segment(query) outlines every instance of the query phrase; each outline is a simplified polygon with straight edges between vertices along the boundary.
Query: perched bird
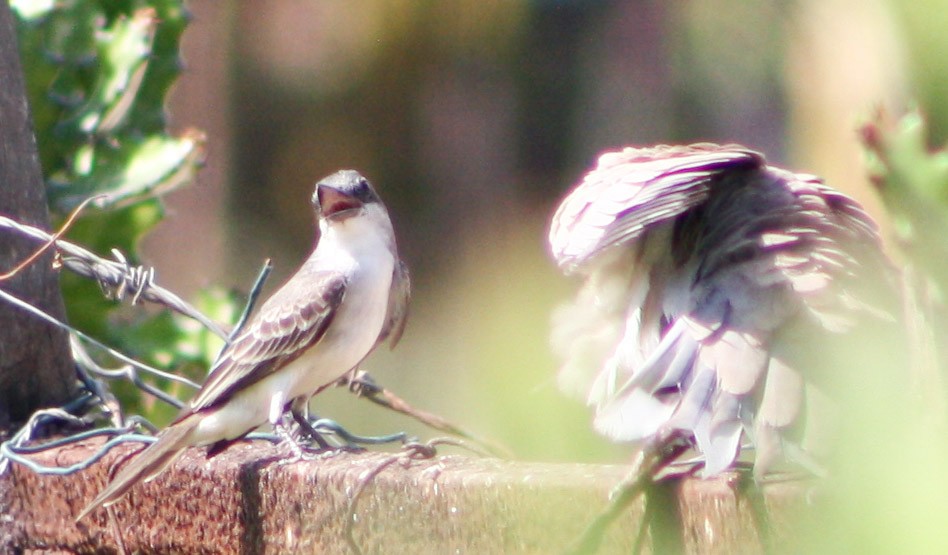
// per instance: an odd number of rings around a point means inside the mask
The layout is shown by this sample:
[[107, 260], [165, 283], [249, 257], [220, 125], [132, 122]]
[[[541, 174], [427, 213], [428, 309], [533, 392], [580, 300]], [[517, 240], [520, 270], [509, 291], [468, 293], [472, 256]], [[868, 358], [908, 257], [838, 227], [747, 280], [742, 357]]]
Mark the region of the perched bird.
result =
[[77, 521], [98, 507], [113, 504], [138, 481], [156, 476], [189, 446], [211, 445], [212, 454], [266, 422], [277, 426], [288, 405], [300, 408], [312, 395], [354, 369], [380, 343], [388, 339], [393, 347], [400, 338], [405, 323], [409, 294], [408, 270], [399, 258], [390, 217], [370, 183], [355, 170], [341, 170], [317, 183], [312, 199], [320, 230], [312, 253], [293, 276], [272, 295], [220, 355], [201, 389], [171, 424], [157, 436], [157, 440], [124, 466], [107, 487], [78, 515]]
[[891, 264], [883, 253], [876, 224], [857, 202], [827, 186], [815, 176], [797, 174], [768, 165], [761, 154], [738, 145], [696, 144], [627, 149], [602, 155], [597, 166], [563, 199], [552, 220], [548, 241], [555, 261], [563, 271], [585, 279], [576, 299], [553, 313], [552, 345], [563, 361], [559, 377], [560, 388], [584, 398], [595, 410], [594, 428], [612, 440], [637, 442], [655, 452], [677, 440], [700, 452], [703, 476], [712, 476], [732, 466], [744, 446], [753, 445], [755, 476], [760, 477], [786, 459], [819, 472], [842, 375], [861, 373], [848, 348], [873, 336], [862, 331], [892, 324], [898, 311]]

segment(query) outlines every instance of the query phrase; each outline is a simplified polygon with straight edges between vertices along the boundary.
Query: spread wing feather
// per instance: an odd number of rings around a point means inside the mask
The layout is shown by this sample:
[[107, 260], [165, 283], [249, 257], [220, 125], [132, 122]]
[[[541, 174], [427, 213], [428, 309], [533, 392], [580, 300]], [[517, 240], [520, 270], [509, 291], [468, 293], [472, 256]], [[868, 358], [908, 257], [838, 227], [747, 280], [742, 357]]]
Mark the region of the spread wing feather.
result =
[[645, 149], [629, 148], [600, 157], [598, 165], [562, 203], [553, 218], [549, 238], [554, 257], [562, 269], [571, 272], [609, 247], [637, 239], [645, 231], [656, 224], [673, 219], [707, 200], [711, 179], [724, 170], [763, 167], [764, 160], [761, 154], [736, 145], [724, 147], [698, 144], [686, 147], [666, 146]]

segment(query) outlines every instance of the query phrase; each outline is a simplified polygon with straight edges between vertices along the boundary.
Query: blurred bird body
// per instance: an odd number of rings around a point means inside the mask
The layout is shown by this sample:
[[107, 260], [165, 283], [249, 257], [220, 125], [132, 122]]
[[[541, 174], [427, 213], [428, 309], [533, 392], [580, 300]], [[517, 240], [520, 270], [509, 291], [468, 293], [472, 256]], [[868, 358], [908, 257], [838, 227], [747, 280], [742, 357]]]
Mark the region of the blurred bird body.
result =
[[833, 366], [846, 363], [839, 344], [857, 341], [868, 322], [890, 322], [896, 306], [887, 278], [892, 270], [882, 252], [875, 223], [854, 200], [828, 187], [814, 176], [796, 174], [767, 165], [762, 155], [740, 146], [702, 144], [624, 150], [607, 154], [561, 204], [551, 223], [550, 242], [553, 257], [564, 271], [585, 277], [576, 300], [554, 313], [553, 346], [564, 361], [559, 378], [562, 389], [582, 397], [596, 409], [595, 429], [612, 439], [657, 445], [682, 435], [704, 455], [704, 475], [713, 475], [730, 467], [746, 441], [755, 447], [755, 474], [762, 475], [785, 453], [802, 463], [825, 448], [833, 408], [826, 395], [834, 391]]
[[126, 465], [90, 505], [77, 517], [77, 521], [99, 506], [114, 503], [138, 481], [153, 478], [188, 447], [210, 445], [213, 453], [264, 423], [277, 424], [290, 403], [304, 403], [313, 394], [355, 368], [380, 343], [389, 339], [394, 347], [401, 335], [407, 310], [409, 287], [407, 270], [398, 258], [392, 226], [387, 212], [368, 182], [356, 172], [347, 169], [321, 180], [312, 199], [318, 216], [320, 232], [314, 250], [298, 271], [266, 301], [237, 338], [225, 347], [201, 389], [170, 425], [158, 435], [157, 440]]

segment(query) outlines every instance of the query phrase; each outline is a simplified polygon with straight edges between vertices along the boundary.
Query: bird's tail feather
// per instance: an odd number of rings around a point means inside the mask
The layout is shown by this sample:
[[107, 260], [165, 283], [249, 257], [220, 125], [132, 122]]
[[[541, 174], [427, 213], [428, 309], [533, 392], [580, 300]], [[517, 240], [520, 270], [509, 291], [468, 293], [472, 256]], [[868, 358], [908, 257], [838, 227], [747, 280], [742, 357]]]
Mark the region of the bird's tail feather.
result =
[[111, 505], [119, 499], [137, 483], [155, 476], [178, 457], [190, 444], [189, 440], [192, 432], [201, 419], [191, 415], [171, 425], [162, 432], [154, 443], [149, 446], [123, 467], [99, 495], [80, 512], [76, 518], [77, 522], [99, 507]]

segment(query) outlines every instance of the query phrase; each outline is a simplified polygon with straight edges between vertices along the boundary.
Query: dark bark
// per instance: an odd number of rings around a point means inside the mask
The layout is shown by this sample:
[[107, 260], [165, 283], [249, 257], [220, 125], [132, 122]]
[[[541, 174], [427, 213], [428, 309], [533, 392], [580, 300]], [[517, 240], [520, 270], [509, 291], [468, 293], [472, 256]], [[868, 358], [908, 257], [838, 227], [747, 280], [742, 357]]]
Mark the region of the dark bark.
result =
[[[37, 408], [60, 405], [72, 396], [75, 381], [69, 350], [67, 334], [19, 308], [0, 302], [0, 435], [13, 424], [22, 422]], [[37, 227], [49, 228], [49, 218], [41, 170], [17, 47], [13, 17], [8, 2], [0, 2], [0, 213]], [[58, 276], [51, 266], [52, 258], [47, 254], [9, 280], [0, 282], [0, 288], [63, 320], [65, 311], [58, 285]], [[0, 233], [0, 273], [7, 272], [29, 256], [37, 247], [36, 242], [15, 237], [7, 230]]]

